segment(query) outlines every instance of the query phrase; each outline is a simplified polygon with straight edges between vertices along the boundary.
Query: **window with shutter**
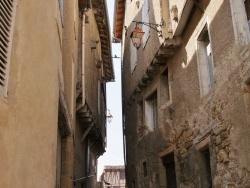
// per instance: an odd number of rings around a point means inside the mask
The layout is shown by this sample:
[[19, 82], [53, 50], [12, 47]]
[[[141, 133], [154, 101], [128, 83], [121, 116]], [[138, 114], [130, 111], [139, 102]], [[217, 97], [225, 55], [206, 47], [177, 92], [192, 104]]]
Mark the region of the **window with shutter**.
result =
[[15, 15], [15, 0], [1, 0], [0, 3], [0, 95], [7, 96], [7, 88], [9, 71], [10, 61], [11, 47], [13, 31], [13, 22]]

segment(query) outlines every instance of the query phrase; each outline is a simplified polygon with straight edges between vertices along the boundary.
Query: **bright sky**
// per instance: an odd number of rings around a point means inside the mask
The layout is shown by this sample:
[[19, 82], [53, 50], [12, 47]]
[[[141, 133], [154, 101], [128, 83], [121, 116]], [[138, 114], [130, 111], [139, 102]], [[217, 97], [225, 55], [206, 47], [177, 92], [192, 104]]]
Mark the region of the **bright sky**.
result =
[[[124, 165], [123, 153], [122, 124], [122, 117], [121, 94], [121, 58], [113, 58], [113, 64], [115, 72], [115, 82], [111, 82], [107, 84], [107, 109], [109, 109], [111, 114], [112, 114], [113, 118], [111, 123], [107, 123], [107, 146], [106, 151], [103, 156], [99, 157], [98, 162], [98, 171], [97, 178], [98, 180], [103, 171], [104, 166], [111, 165]], [[107, 0], [108, 9], [109, 15], [110, 26], [111, 38], [112, 36], [113, 28], [114, 0]], [[115, 56], [121, 57], [121, 44], [112, 44], [112, 53], [113, 57]]]

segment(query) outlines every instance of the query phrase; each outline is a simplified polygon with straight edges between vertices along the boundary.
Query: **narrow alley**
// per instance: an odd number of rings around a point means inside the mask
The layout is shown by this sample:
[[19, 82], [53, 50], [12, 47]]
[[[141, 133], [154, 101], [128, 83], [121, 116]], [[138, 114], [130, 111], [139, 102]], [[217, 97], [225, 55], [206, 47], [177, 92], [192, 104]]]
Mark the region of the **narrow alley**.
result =
[[0, 0], [0, 167], [0, 188], [183, 188], [250, 188], [250, 11], [250, 0], [188, 0], [182, 1], [172, 0], [9, 0]]

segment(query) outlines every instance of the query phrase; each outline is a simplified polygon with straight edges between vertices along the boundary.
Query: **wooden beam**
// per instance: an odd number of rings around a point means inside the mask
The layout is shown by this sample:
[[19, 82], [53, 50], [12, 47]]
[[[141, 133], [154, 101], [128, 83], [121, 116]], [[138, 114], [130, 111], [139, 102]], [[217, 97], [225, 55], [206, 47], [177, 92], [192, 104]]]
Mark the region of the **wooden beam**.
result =
[[162, 47], [165, 48], [177, 48], [181, 46], [182, 42], [182, 41], [181, 37], [175, 37], [171, 38], [170, 37], [166, 38], [164, 42]]
[[85, 130], [85, 132], [83, 134], [81, 138], [81, 142], [83, 142], [86, 137], [94, 125], [93, 121], [88, 128], [89, 129]]
[[161, 49], [158, 51], [156, 56], [158, 57], [167, 58], [168, 57], [172, 57], [174, 54], [174, 49], [170, 48], [163, 48], [165, 49]]

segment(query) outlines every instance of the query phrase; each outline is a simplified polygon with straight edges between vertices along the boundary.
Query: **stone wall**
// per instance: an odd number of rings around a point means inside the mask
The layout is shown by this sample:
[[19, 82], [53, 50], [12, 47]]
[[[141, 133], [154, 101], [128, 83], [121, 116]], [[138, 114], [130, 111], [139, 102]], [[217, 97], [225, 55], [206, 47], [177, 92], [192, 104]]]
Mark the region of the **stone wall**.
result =
[[[211, 172], [212, 183], [214, 187], [249, 187], [249, 157], [247, 153], [249, 149], [249, 113], [247, 103], [243, 100], [247, 98], [245, 86], [248, 82], [246, 76], [249, 70], [249, 46], [240, 47], [235, 36], [234, 25], [232, 21], [232, 4], [227, 1], [215, 1], [211, 0], [202, 12], [198, 6], [193, 6], [192, 10], [182, 33], [182, 46], [175, 50], [175, 55], [167, 59], [165, 64], [158, 67], [155, 72], [138, 94], [131, 96], [136, 86], [148, 65], [150, 57], [146, 49], [138, 51], [138, 64], [135, 71], [131, 74], [128, 57], [129, 53], [129, 37], [124, 37], [125, 45], [123, 67], [123, 84], [125, 127], [127, 155], [127, 182], [130, 187], [135, 180], [137, 187], [153, 187], [166, 186], [166, 171], [162, 159], [169, 154], [174, 153], [177, 187], [204, 187], [206, 182], [202, 180], [206, 174], [208, 167]], [[204, 97], [200, 94], [199, 68], [197, 57], [197, 39], [206, 22], [207, 24], [212, 50], [214, 66], [214, 85]], [[158, 105], [158, 127], [153, 131], [149, 131], [144, 120], [139, 119], [145, 112], [145, 100], [157, 89]], [[162, 104], [161, 75], [167, 68], [169, 72], [169, 83], [170, 99]], [[203, 155], [209, 158], [209, 166], [204, 167]], [[146, 161], [147, 167], [147, 174], [145, 177], [143, 165]], [[152, 40], [146, 45], [156, 48], [155, 44]], [[204, 6], [208, 1], [201, 1]]]

